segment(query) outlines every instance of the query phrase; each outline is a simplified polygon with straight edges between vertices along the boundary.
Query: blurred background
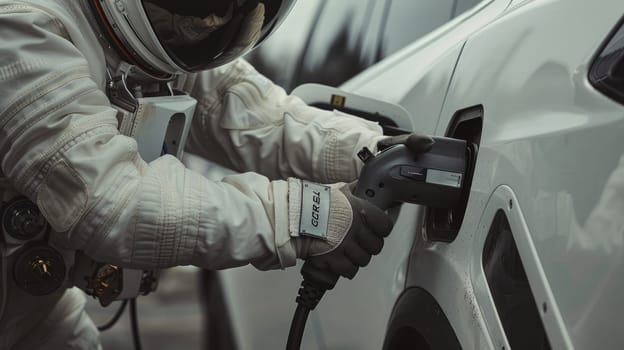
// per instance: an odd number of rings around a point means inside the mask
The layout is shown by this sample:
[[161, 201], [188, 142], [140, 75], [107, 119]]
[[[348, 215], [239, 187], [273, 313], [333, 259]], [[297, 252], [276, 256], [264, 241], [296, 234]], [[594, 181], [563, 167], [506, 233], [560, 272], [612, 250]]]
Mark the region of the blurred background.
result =
[[[339, 86], [367, 68], [401, 49], [477, 4], [479, 0], [299, 0], [291, 13], [274, 35], [261, 46], [246, 57], [257, 69], [289, 92], [301, 84], [310, 82]], [[163, 272], [158, 289], [155, 293], [138, 299], [139, 325], [144, 349], [233, 349], [228, 327], [229, 321], [227, 312], [221, 301], [218, 273], [190, 267], [179, 267]], [[115, 326], [101, 335], [104, 349], [130, 350], [134, 348], [131, 335], [129, 318], [127, 310]], [[90, 298], [87, 309], [97, 325], [105, 324], [120, 306], [117, 302], [104, 309], [94, 300]], [[224, 175], [224, 171], [187, 154], [186, 161], [188, 166], [210, 178], [217, 180]], [[292, 305], [294, 310], [294, 292], [298, 287], [293, 285], [293, 300]]]
[[[177, 349], [203, 349], [202, 331], [205, 326], [202, 314], [200, 293], [201, 278], [200, 269], [193, 267], [177, 267], [163, 272], [162, 277], [159, 281], [157, 292], [137, 299], [137, 307], [139, 318], [139, 326], [143, 348], [148, 349], [170, 350]], [[101, 334], [103, 349], [129, 350], [134, 348], [131, 332], [128, 308], [126, 310], [115, 326]], [[89, 299], [87, 311], [97, 325], [104, 325], [119, 308], [121, 302], [115, 302], [105, 308], [101, 307], [95, 299]]]

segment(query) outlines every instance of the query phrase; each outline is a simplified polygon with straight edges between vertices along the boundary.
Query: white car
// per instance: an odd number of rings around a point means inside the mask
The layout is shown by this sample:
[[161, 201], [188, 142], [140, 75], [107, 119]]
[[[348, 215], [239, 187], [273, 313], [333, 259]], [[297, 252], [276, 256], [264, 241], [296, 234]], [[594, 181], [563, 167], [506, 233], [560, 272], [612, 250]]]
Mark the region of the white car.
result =
[[[381, 254], [353, 280], [340, 279], [335, 289], [327, 293], [309, 319], [301, 349], [618, 349], [624, 346], [624, 218], [624, 0], [486, 0], [341, 86], [344, 91], [400, 105], [410, 114], [409, 120], [394, 120], [395, 126], [424, 133], [465, 139], [479, 147], [473, 175], [463, 185], [469, 189], [466, 205], [446, 211], [405, 204], [396, 215], [396, 225]], [[259, 272], [250, 267], [223, 271], [219, 276], [234, 345], [241, 349], [284, 349], [301, 277], [297, 267], [287, 271]], [[377, 112], [365, 106], [361, 114]]]

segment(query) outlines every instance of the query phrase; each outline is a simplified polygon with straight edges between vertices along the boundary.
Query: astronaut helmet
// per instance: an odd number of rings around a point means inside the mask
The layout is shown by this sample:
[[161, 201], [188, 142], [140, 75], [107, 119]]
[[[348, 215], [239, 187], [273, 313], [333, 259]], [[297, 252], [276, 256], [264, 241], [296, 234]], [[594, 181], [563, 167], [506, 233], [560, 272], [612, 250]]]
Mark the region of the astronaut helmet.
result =
[[123, 60], [155, 75], [177, 74], [187, 72], [196, 72], [214, 68], [228, 63], [244, 55], [264, 41], [282, 22], [292, 7], [296, 0], [87, 0], [104, 35]]

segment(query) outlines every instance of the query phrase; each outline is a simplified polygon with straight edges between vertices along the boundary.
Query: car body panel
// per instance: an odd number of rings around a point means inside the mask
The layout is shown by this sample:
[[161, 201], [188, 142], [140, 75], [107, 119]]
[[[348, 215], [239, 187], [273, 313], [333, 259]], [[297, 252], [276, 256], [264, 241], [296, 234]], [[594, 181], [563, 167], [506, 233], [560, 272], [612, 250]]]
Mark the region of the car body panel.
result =
[[[491, 223], [486, 216], [488, 203], [498, 196], [497, 189], [504, 185], [518, 212], [512, 230], [551, 345], [555, 348], [619, 348], [624, 342], [624, 328], [619, 320], [624, 308], [621, 299], [624, 250], [621, 219], [602, 215], [605, 201], [614, 195], [606, 180], [613, 181], [623, 154], [624, 108], [596, 91], [587, 80], [588, 70], [595, 53], [624, 12], [622, 1], [601, 1], [598, 7], [581, 0], [541, 1], [514, 1], [507, 14], [469, 39], [460, 58], [436, 131], [442, 135], [456, 110], [482, 104], [485, 111], [482, 141], [466, 216], [458, 238], [451, 244], [418, 242], [412, 251], [407, 285], [425, 288], [436, 298], [447, 315], [465, 349], [484, 348], [484, 336], [492, 339], [488, 347], [495, 349], [507, 346], [483, 272], [481, 260], [483, 245]], [[501, 200], [499, 204], [504, 210], [508, 202]], [[462, 292], [455, 292], [458, 285], [464, 285]]]
[[[393, 54], [407, 44], [411, 43], [473, 7], [482, 0], [343, 0], [339, 1], [317, 0], [299, 0], [288, 17], [277, 31], [260, 47], [246, 57], [261, 72], [289, 91], [299, 85], [307, 83], [321, 83], [326, 85], [337, 86], [373, 64]], [[409, 25], [410, 30], [404, 30]]]
[[[624, 2], [606, 0], [593, 7], [583, 0], [493, 0], [484, 2], [346, 83], [344, 90], [401, 105], [412, 114], [412, 130], [444, 136], [456, 111], [481, 104], [485, 112], [481, 146], [465, 219], [457, 239], [451, 243], [426, 242], [422, 229], [425, 212], [420, 206], [403, 205], [398, 213], [395, 227], [381, 254], [352, 281], [341, 280], [309, 317], [302, 349], [380, 349], [394, 303], [405, 288], [419, 287], [433, 295], [447, 317], [464, 349], [507, 349], [511, 348], [491, 295], [482, 263], [484, 244], [495, 212], [505, 211], [551, 346], [555, 348], [616, 348], [624, 343], [624, 326], [618, 319], [624, 309], [621, 301], [624, 243], [622, 231], [595, 231], [602, 223], [599, 210], [612, 195], [607, 182], [623, 164], [624, 108], [596, 91], [586, 79], [593, 54], [624, 12]], [[249, 266], [221, 274], [240, 349], [282, 348], [285, 342], [300, 280], [299, 266], [286, 272], [259, 272]]]
[[[386, 241], [384, 249], [380, 255], [352, 281], [340, 281], [334, 290], [328, 292], [323, 301], [311, 315], [302, 344], [302, 349], [380, 349], [383, 345], [385, 330], [395, 302], [404, 289], [409, 250], [422, 225], [423, 208], [415, 205], [403, 205], [399, 213], [394, 214], [397, 218], [393, 232]], [[383, 69], [373, 78], [363, 80], [358, 86], [346, 84], [345, 90], [399, 104], [408, 109], [413, 116], [411, 130], [433, 134], [454, 69], [464, 43], [469, 34], [497, 18], [509, 4], [509, 0], [486, 1], [467, 13], [452, 21], [453, 25], [445, 26], [422, 39], [426, 44], [416, 44], [389, 59], [389, 64], [382, 64]], [[294, 298], [301, 279], [299, 267], [283, 272], [260, 272], [251, 267], [238, 268], [221, 274], [227, 304], [231, 312], [239, 349], [279, 348], [284, 346], [292, 314], [295, 308]], [[356, 320], [366, 315], [366, 333], [362, 334], [362, 323]]]
[[[437, 28], [449, 21], [452, 18], [456, 1], [454, 0], [438, 0], [434, 1], [426, 0], [391, 0], [387, 9], [388, 13], [385, 29], [380, 42], [380, 54], [384, 57], [413, 42], [415, 37], [421, 37], [430, 32], [432, 28]], [[420, 10], [416, 13], [410, 11], [416, 3]], [[409, 31], [404, 29], [409, 27]]]
[[509, 0], [491, 0], [483, 2], [412, 44], [403, 49], [344, 84], [343, 89], [362, 95], [401, 105], [407, 109], [413, 116], [413, 130], [425, 133], [434, 133], [450, 81], [465, 41], [472, 33], [500, 16], [509, 4]]

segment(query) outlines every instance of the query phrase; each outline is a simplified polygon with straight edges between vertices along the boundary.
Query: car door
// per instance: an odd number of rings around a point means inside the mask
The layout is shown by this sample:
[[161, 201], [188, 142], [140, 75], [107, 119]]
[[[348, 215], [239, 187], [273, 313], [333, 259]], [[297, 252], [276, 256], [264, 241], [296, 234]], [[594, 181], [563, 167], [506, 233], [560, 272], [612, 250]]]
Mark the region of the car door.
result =
[[[455, 239], [449, 242], [420, 239], [413, 249], [406, 286], [425, 290], [433, 296], [448, 318], [463, 348], [518, 349], [619, 348], [624, 340], [620, 319], [623, 263], [622, 228], [620, 204], [622, 195], [617, 184], [621, 181], [623, 159], [624, 107], [617, 93], [619, 85], [608, 86], [607, 72], [621, 79], [624, 2], [614, 0], [602, 1], [590, 10], [582, 0], [561, 1], [514, 1], [507, 14], [469, 39], [463, 48], [435, 132], [440, 135], [447, 134], [458, 117], [475, 108], [482, 116], [482, 133], [474, 178], [464, 222]], [[619, 95], [624, 96], [620, 82]]]

